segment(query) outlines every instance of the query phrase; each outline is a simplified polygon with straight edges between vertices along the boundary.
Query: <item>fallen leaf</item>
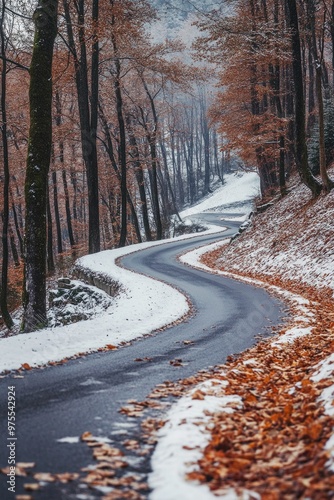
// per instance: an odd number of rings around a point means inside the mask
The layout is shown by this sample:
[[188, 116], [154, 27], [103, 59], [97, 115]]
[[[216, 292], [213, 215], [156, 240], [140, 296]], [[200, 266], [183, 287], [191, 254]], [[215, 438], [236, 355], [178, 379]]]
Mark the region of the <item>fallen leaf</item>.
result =
[[36, 491], [40, 489], [40, 484], [38, 483], [27, 483], [25, 484], [24, 485], [24, 489], [26, 489], [28, 491]]
[[33, 462], [17, 462], [16, 465], [16, 467], [23, 468], [31, 468], [35, 467], [36, 464]]
[[43, 482], [55, 482], [56, 480], [55, 476], [50, 473], [35, 473], [33, 476], [35, 480]]
[[119, 348], [116, 346], [111, 344], [107, 344], [109, 345], [106, 345], [106, 349], [111, 350], [116, 350]]

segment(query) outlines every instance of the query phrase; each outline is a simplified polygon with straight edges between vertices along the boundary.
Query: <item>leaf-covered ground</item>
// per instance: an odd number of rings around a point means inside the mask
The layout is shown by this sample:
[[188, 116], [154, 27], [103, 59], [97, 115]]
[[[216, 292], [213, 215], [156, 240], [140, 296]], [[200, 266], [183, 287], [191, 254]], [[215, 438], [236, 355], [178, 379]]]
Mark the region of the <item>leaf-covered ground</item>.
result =
[[334, 362], [334, 302], [333, 298], [334, 278], [334, 193], [312, 201], [304, 187], [296, 186], [289, 195], [264, 213], [254, 218], [252, 227], [230, 245], [203, 256], [201, 262], [212, 268], [254, 278], [300, 295], [308, 301], [307, 309], [313, 314], [309, 329], [289, 340], [286, 331], [299, 326], [300, 318], [297, 311], [292, 311], [292, 319], [278, 334], [282, 335], [282, 342], [270, 339], [263, 341], [221, 367], [221, 378], [229, 382], [223, 393], [241, 396], [242, 405], [231, 413], [220, 413], [213, 415], [210, 427], [212, 437], [198, 464], [199, 469], [189, 474], [189, 478], [207, 484], [215, 495], [224, 495], [231, 486], [240, 496], [246, 491], [254, 493], [248, 498], [259, 498], [263, 500], [290, 499], [334, 499]]

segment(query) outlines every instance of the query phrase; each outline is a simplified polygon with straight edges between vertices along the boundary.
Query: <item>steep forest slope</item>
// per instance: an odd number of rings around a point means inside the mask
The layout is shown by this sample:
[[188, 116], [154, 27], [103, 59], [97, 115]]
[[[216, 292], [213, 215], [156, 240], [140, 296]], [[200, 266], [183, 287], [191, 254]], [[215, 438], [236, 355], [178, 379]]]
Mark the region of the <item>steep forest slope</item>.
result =
[[271, 281], [277, 278], [301, 288], [302, 284], [319, 288], [328, 287], [334, 290], [334, 193], [323, 195], [316, 199], [311, 199], [309, 189], [295, 180], [290, 187], [290, 191], [288, 195], [271, 206], [265, 212], [254, 215], [252, 226], [224, 250], [219, 257], [217, 263], [219, 267], [229, 271], [245, 273], [255, 277], [261, 277]]

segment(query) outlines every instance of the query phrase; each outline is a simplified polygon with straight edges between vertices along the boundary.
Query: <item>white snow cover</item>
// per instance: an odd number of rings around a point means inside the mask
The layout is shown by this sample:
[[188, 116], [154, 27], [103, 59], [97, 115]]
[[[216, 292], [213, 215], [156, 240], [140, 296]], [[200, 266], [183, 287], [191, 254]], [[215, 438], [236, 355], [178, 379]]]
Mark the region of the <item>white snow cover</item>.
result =
[[[260, 186], [260, 182], [258, 174], [254, 172], [247, 172], [240, 174], [242, 173], [225, 174], [225, 184], [218, 188], [214, 193], [198, 204], [191, 207], [181, 212], [180, 215], [183, 218], [188, 217], [195, 214], [212, 210], [220, 211], [220, 209], [226, 209], [226, 206], [247, 202], [249, 203], [249, 211], [251, 211], [253, 199], [259, 194]], [[243, 204], [241, 208], [235, 207], [230, 208], [232, 212], [245, 213], [245, 207]]]
[[[253, 225], [222, 254], [218, 262], [227, 270], [239, 272], [265, 274], [270, 277], [276, 274], [282, 279], [303, 283], [318, 288], [327, 287], [332, 289], [334, 294], [334, 234], [332, 221], [334, 216], [334, 191], [326, 195], [322, 195], [312, 201], [309, 189], [295, 179], [290, 182], [297, 182], [286, 196], [279, 200], [264, 212], [259, 214], [254, 218]], [[334, 178], [334, 168], [328, 171], [330, 176]]]
[[278, 339], [278, 340], [273, 342], [272, 345], [274, 346], [278, 346], [282, 344], [291, 343], [292, 343], [298, 338], [303, 337], [312, 333], [312, 328], [310, 327], [302, 328], [298, 327], [294, 327], [286, 331], [285, 334], [281, 335]]
[[[242, 399], [236, 395], [223, 395], [223, 389], [228, 385], [226, 381], [212, 379], [200, 384], [177, 402], [172, 407], [167, 415], [168, 421], [158, 432], [158, 443], [154, 452], [152, 463], [153, 472], [149, 475], [149, 485], [153, 490], [150, 496], [150, 500], [192, 500], [196, 499], [207, 500], [213, 500], [217, 498], [206, 485], [202, 485], [195, 482], [186, 480], [186, 474], [197, 469], [193, 465], [202, 457], [202, 451], [209, 442], [211, 435], [206, 427], [210, 421], [210, 416], [216, 412], [232, 413], [233, 409], [228, 405], [232, 403], [242, 406]], [[261, 499], [257, 494], [250, 496], [247, 492], [241, 497], [232, 489], [228, 489], [225, 495], [218, 497], [227, 500], [236, 500], [241, 498], [248, 498]], [[193, 394], [198, 391], [205, 395], [204, 399], [193, 399]]]
[[[334, 353], [324, 360], [317, 365], [316, 370], [314, 374], [311, 378], [314, 382], [320, 382], [326, 379], [333, 378], [334, 372]], [[334, 416], [334, 384], [323, 389], [318, 401], [324, 406], [325, 412], [328, 415], [333, 418]], [[334, 473], [334, 431], [333, 433], [325, 445], [325, 449], [329, 451], [330, 457], [326, 464], [329, 469]]]

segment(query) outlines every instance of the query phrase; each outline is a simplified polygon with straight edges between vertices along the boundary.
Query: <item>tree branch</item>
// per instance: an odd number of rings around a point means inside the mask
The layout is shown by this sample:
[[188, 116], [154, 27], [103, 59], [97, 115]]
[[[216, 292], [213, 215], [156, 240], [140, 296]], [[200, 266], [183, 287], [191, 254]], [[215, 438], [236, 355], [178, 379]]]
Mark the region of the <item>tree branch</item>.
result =
[[4, 60], [8, 63], [13, 64], [19, 69], [24, 70], [29, 72], [30, 71], [28, 67], [25, 66], [18, 62], [12, 60], [6, 57], [5, 59], [2, 55], [0, 55], [0, 59], [3, 60]]

